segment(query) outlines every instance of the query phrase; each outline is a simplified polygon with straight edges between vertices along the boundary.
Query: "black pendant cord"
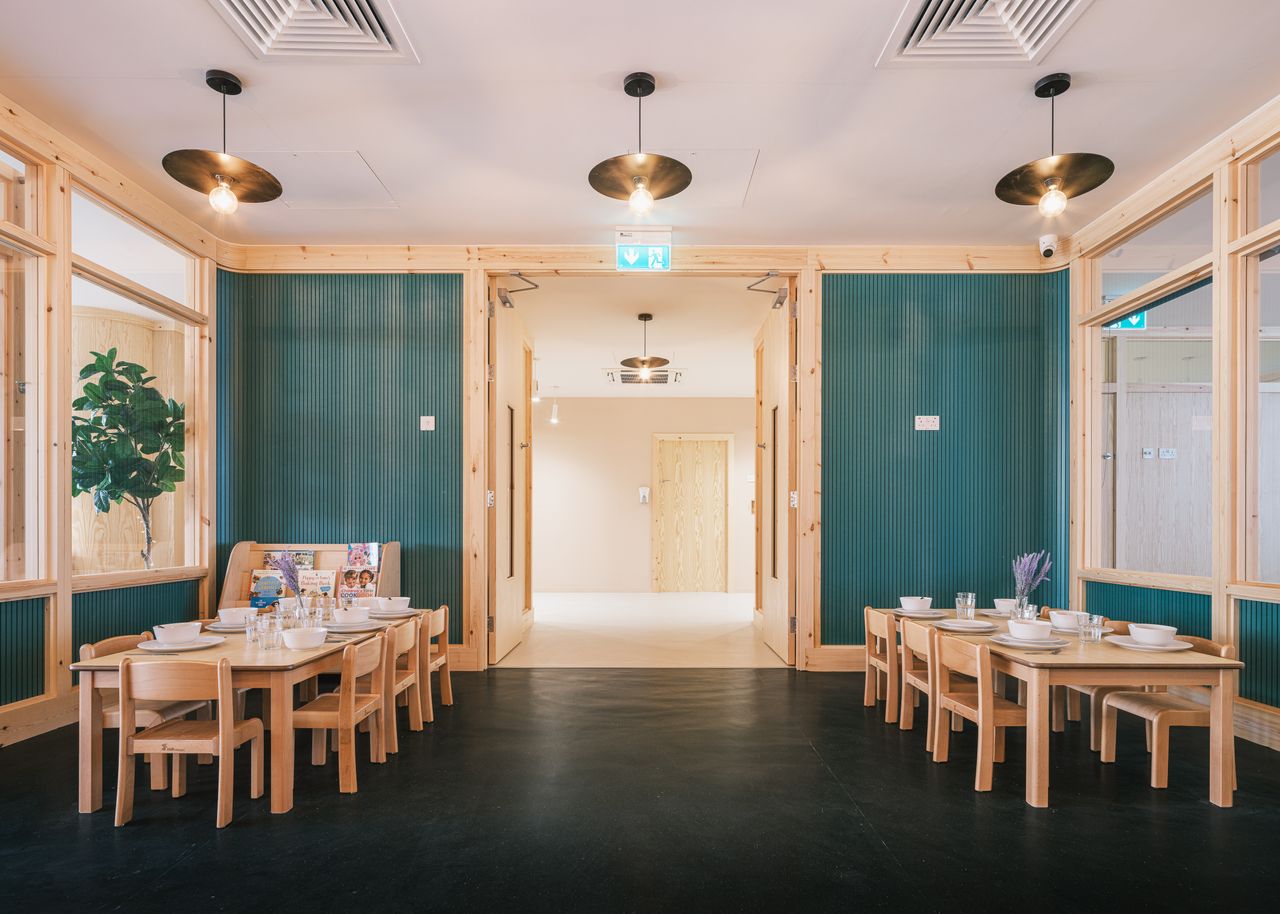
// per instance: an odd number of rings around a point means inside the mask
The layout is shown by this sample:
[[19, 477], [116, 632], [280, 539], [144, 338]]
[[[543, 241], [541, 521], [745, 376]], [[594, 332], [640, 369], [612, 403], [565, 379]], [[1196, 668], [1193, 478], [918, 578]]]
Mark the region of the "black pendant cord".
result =
[[643, 330], [643, 357], [647, 362], [647, 322], [643, 322], [642, 328]]
[[638, 128], [637, 155], [643, 155], [643, 145], [642, 140], [643, 134], [642, 130], [643, 118], [642, 108], [643, 104], [643, 96], [637, 97], [638, 111]]
[[227, 147], [226, 140], [226, 93], [222, 92], [222, 152], [225, 156]]
[[1056, 154], [1056, 93], [1050, 96], [1051, 102], [1051, 158]]

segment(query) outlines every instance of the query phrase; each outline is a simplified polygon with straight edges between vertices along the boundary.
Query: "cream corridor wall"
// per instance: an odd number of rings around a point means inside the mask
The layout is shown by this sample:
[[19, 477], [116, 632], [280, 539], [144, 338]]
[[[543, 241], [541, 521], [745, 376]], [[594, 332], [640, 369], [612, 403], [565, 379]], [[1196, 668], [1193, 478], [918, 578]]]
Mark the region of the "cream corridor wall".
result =
[[728, 492], [729, 558], [729, 591], [754, 592], [754, 521], [750, 510], [754, 491], [754, 400], [750, 398], [662, 398], [650, 399], [560, 398], [558, 426], [549, 424], [552, 401], [548, 398], [535, 405], [533, 429], [533, 589], [538, 592], [651, 592], [651, 504], [640, 505], [638, 488], [652, 487], [652, 437], [656, 433], [730, 434], [734, 435]]

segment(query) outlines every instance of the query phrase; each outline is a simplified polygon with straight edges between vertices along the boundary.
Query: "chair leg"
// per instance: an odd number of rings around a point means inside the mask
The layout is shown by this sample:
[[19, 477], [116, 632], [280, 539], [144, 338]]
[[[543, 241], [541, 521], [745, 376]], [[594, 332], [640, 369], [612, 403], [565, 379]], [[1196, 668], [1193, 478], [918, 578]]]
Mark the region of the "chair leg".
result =
[[1096, 691], [1090, 696], [1089, 702], [1090, 712], [1090, 749], [1095, 752], [1100, 751], [1101, 742], [1104, 694]]
[[387, 759], [387, 748], [384, 729], [387, 725], [385, 707], [388, 702], [384, 699], [384, 704], [383, 708], [373, 712], [365, 721], [369, 724], [370, 746], [370, 760], [374, 763], [384, 763]]
[[[387, 753], [398, 753], [398, 720], [397, 701], [393, 698], [389, 697], [384, 700], [384, 709], [380, 722], [383, 729], [384, 747]], [[371, 727], [371, 739], [373, 734], [373, 727]]]
[[952, 713], [951, 718], [950, 729], [954, 732], [962, 732], [964, 727], [964, 718], [957, 714]]
[[338, 730], [336, 728], [330, 732], [330, 750], [336, 752], [339, 750], [340, 738]]
[[1051, 688], [1051, 732], [1065, 732], [1066, 701], [1065, 687], [1057, 686]]
[[233, 808], [234, 760], [234, 747], [227, 745], [222, 747], [222, 752], [219, 757], [218, 774], [217, 805], [217, 827], [222, 828], [229, 824], [232, 818]]
[[944, 763], [948, 761], [949, 755], [950, 723], [948, 719], [951, 713], [940, 709], [936, 714], [936, 719], [933, 749], [933, 761], [937, 763]]
[[[423, 706], [423, 718], [425, 722], [430, 723], [434, 721], [434, 705], [432, 691], [431, 673], [428, 669], [423, 676], [422, 686], [423, 690], [422, 702]], [[442, 673], [441, 680], [442, 702], [444, 697], [443, 693], [445, 680]]]
[[264, 792], [264, 771], [265, 765], [264, 736], [258, 736], [251, 739], [250, 743], [251, 753], [251, 797], [256, 799], [262, 797]]
[[1153, 746], [1153, 742], [1152, 723], [1149, 721], [1145, 721], [1146, 749], [1148, 753], [1152, 752]]
[[1100, 761], [1104, 763], [1114, 763], [1116, 749], [1117, 711], [1103, 700], [1099, 726], [1100, 732]]
[[409, 702], [407, 690], [398, 694], [396, 701], [397, 707], [407, 707]]
[[901, 698], [899, 712], [899, 729], [904, 730], [912, 730], [914, 725], [914, 712], [918, 691], [911, 685], [905, 683], [901, 684]]
[[245, 719], [246, 715], [247, 692], [244, 690], [236, 690], [233, 700], [235, 719], [240, 722]]
[[995, 744], [995, 729], [989, 722], [980, 720], [977, 724], [978, 734], [978, 748], [975, 781], [975, 791], [983, 792], [991, 790], [992, 785]]
[[168, 788], [168, 757], [162, 753], [153, 753], [146, 756], [150, 772], [150, 786], [153, 791], [157, 790], [162, 791]]
[[452, 706], [454, 702], [451, 681], [450, 665], [446, 658], [446, 662], [439, 668], [441, 703], [446, 706]]
[[1025, 706], [1027, 701], [1027, 689], [1026, 682], [1022, 680], [1018, 680], [1017, 689], [1017, 703], [1022, 706]]
[[355, 756], [355, 732], [353, 728], [341, 728], [334, 731], [337, 737], [338, 743], [339, 786], [342, 793], [357, 793], [356, 763]]
[[1170, 744], [1170, 727], [1162, 721], [1155, 724], [1152, 729], [1151, 776], [1151, 787], [1157, 789], [1166, 788], [1168, 781], [1169, 748]]
[[[212, 709], [208, 703], [195, 711], [196, 720], [213, 720]], [[214, 757], [210, 754], [198, 754], [198, 764], [203, 765], [211, 764]]]
[[[117, 785], [115, 823], [117, 827], [122, 826], [131, 820], [133, 812], [136, 756], [132, 754], [122, 754], [117, 775]], [[121, 739], [127, 739], [122, 730]]]
[[926, 717], [926, 751], [931, 753], [933, 749], [936, 725], [936, 703], [931, 696], [927, 704]]
[[187, 791], [187, 755], [183, 753], [173, 753], [172, 795], [175, 799], [184, 796]]
[[1082, 694], [1074, 689], [1066, 688], [1067, 696], [1067, 720], [1073, 722], [1079, 722], [1081, 719], [1082, 703]]
[[885, 677], [885, 722], [891, 724], [898, 721], [900, 682], [891, 680], [886, 672]]
[[1005, 760], [1006, 744], [1006, 727], [995, 727], [994, 752], [993, 757], [995, 763], [1003, 763]]
[[324, 766], [327, 762], [328, 749], [327, 744], [327, 730], [320, 728], [312, 729], [312, 755], [311, 762], [313, 766]]
[[424, 725], [421, 696], [421, 684], [416, 679], [405, 692], [408, 698], [408, 716], [410, 729], [414, 731], [420, 731], [424, 729]]

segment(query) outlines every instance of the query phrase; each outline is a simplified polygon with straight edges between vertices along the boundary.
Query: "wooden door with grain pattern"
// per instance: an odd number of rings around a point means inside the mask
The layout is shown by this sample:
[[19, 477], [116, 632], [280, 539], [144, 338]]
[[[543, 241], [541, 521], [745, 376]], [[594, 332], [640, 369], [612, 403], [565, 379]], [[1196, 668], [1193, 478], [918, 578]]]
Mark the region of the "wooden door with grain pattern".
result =
[[728, 468], [730, 464], [732, 435], [654, 435], [653, 468], [654, 492], [652, 518], [652, 583], [654, 592], [681, 592], [728, 591]]

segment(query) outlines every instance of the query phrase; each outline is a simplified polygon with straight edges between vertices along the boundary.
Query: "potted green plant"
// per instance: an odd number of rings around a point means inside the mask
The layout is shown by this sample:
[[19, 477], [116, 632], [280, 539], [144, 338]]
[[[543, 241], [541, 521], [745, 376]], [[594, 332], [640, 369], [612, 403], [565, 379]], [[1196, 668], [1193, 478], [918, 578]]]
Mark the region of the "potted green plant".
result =
[[152, 506], [157, 498], [174, 491], [185, 475], [183, 453], [185, 441], [184, 405], [162, 395], [151, 383], [155, 380], [141, 364], [116, 359], [116, 347], [103, 354], [92, 351], [93, 361], [81, 368], [79, 378], [84, 382], [82, 395], [73, 401], [71, 457], [73, 496], [85, 493], [91, 494], [96, 512], [108, 513], [112, 503], [129, 503], [140, 513], [145, 541], [141, 556], [145, 567], [151, 569], [153, 560]]

